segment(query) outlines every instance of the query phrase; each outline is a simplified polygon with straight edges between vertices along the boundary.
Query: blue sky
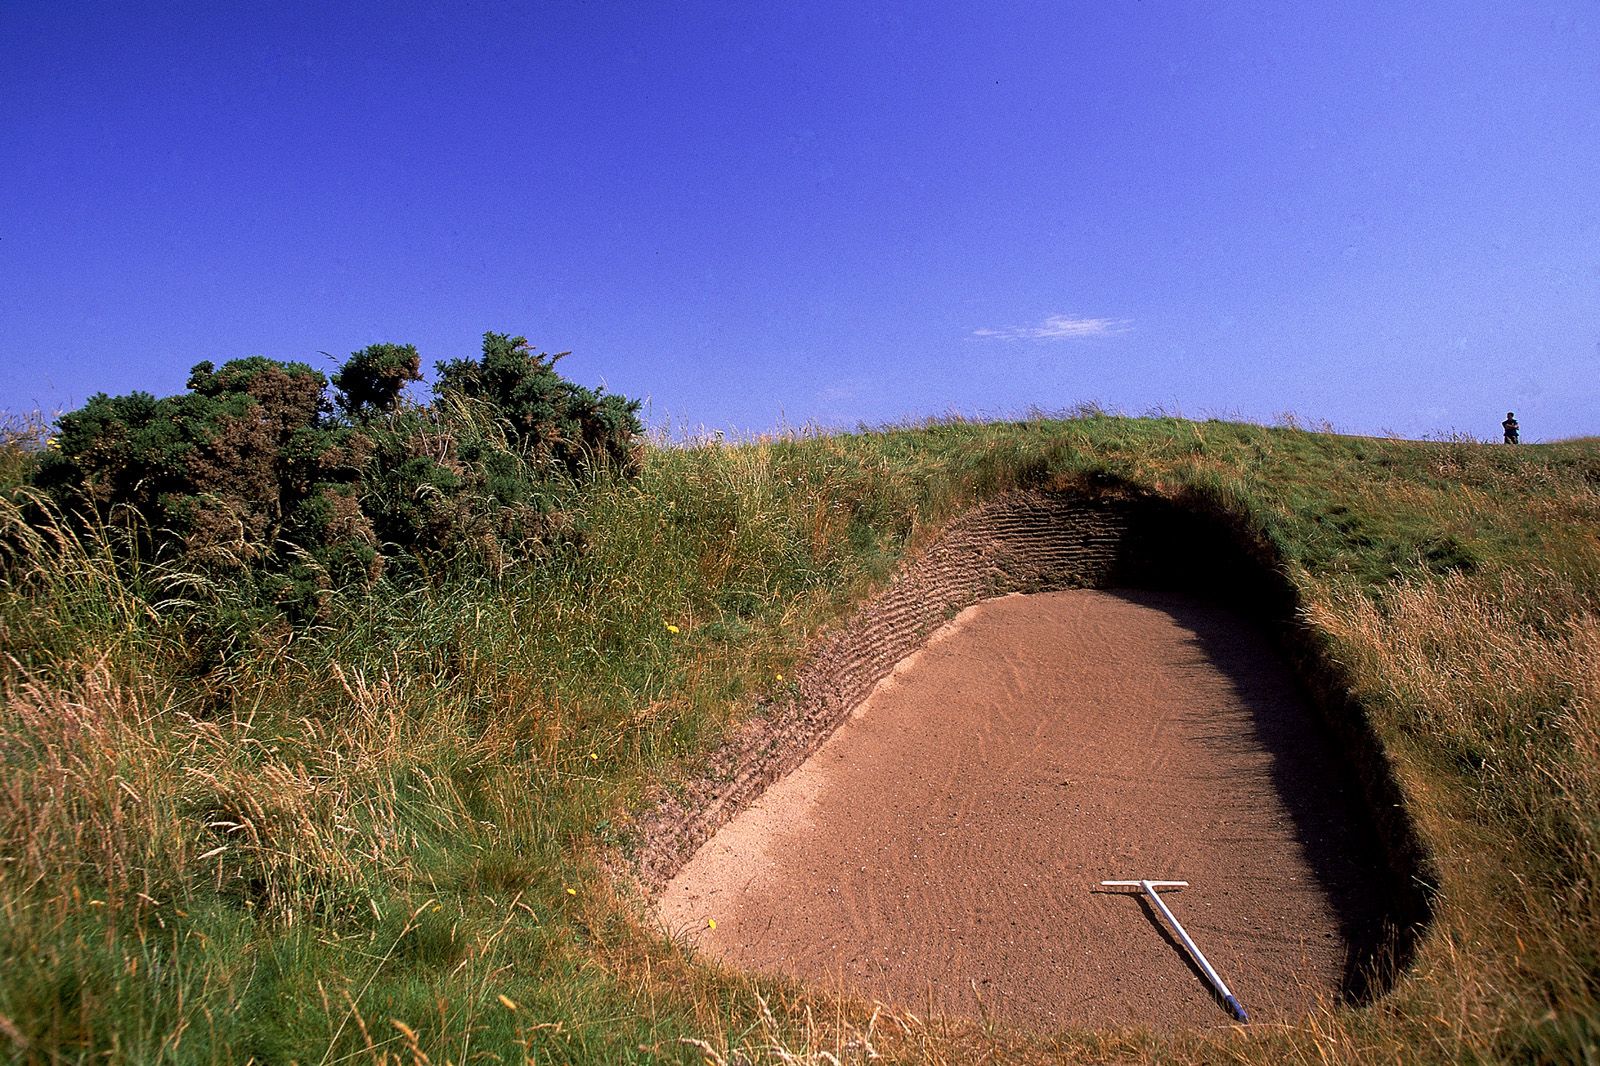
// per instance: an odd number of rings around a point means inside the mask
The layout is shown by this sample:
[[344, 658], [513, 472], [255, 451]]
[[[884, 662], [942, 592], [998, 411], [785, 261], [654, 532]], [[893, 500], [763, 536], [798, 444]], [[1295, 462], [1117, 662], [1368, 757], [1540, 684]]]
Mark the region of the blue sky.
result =
[[1353, 432], [1493, 434], [1513, 407], [1529, 440], [1600, 433], [1600, 6], [1591, 1], [1504, 4], [1052, 3], [84, 3], [2, 0], [0, 21], [0, 409], [71, 408], [96, 391], [179, 392], [192, 363], [261, 354], [318, 364], [380, 340], [416, 343], [428, 362], [475, 353], [483, 330], [525, 333], [579, 380], [648, 399], [653, 422], [674, 427], [846, 426], [949, 412], [1000, 415], [1081, 403], [1271, 421], [1285, 410]]

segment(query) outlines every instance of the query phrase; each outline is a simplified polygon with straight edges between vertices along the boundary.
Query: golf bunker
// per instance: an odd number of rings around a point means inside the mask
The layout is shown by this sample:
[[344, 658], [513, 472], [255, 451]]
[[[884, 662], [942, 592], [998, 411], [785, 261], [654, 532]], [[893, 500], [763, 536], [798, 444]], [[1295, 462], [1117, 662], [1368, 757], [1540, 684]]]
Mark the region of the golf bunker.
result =
[[698, 784], [646, 814], [636, 870], [667, 928], [723, 963], [920, 1011], [993, 1018], [1023, 1027], [1228, 1024], [1219, 1000], [1166, 924], [1139, 894], [1099, 889], [1101, 879], [1185, 879], [1191, 886], [1162, 896], [1256, 1021], [1287, 1021], [1318, 1004], [1373, 997], [1405, 962], [1426, 913], [1424, 860], [1380, 753], [1328, 665], [1315, 660], [1284, 580], [1248, 537], [1193, 504], [1110, 486], [1097, 491], [1014, 494], [959, 519], [882, 593], [821, 644], [799, 680], [797, 697], [752, 717]]

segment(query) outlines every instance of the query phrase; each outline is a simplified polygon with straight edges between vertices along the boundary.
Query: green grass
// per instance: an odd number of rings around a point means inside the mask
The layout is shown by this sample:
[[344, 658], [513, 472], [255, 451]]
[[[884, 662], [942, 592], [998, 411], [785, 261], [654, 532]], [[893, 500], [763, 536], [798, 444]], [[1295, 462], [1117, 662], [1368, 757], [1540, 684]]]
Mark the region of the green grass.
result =
[[[952, 421], [869, 433], [649, 448], [638, 476], [561, 495], [559, 546], [493, 576], [397, 581], [345, 596], [318, 626], [263, 625], [231, 592], [170, 567], [116, 565], [108, 534], [25, 533], [15, 512], [0, 515], [0, 536], [34, 538], [0, 586], [5, 708], [0, 723], [0, 1046], [21, 1061], [234, 1062], [573, 1062], [826, 1061], [825, 1055], [913, 1062], [1127, 1058], [1154, 1061], [1324, 1062], [1600, 1061], [1600, 446], [1591, 441], [1522, 448], [1336, 437], [1291, 428], [1088, 415], [989, 425]], [[713, 969], [661, 937], [600, 864], [647, 787], [686, 773], [733, 720], [782, 687], [810, 638], [885, 581], [901, 559], [971, 503], [1010, 489], [1107, 474], [1224, 509], [1274, 544], [1332, 658], [1345, 665], [1390, 754], [1441, 876], [1437, 915], [1412, 970], [1375, 1006], [1329, 1009], [1298, 1025], [1215, 1035], [1082, 1032], [1032, 1036], [887, 1012]], [[13, 450], [0, 466], [0, 484], [15, 481], [27, 461]]]

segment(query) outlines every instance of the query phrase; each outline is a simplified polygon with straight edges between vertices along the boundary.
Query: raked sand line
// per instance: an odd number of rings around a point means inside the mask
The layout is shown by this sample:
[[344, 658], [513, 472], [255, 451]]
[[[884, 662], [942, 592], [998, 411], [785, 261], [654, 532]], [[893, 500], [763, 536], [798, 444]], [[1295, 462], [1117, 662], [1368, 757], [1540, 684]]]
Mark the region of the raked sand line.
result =
[[1257, 1021], [1286, 1020], [1341, 994], [1351, 942], [1367, 937], [1380, 918], [1381, 860], [1359, 813], [1357, 790], [1266, 636], [1230, 611], [1181, 594], [1077, 590], [990, 600], [968, 609], [897, 666], [813, 756], [715, 834], [669, 882], [657, 905], [662, 922], [705, 953], [738, 967], [786, 975], [913, 1009], [992, 1017], [1031, 1028], [1113, 1024], [1210, 1025], [1229, 1021], [1201, 978], [1136, 897], [1092, 892], [1100, 879], [1148, 877], [1191, 881], [1169, 903]]

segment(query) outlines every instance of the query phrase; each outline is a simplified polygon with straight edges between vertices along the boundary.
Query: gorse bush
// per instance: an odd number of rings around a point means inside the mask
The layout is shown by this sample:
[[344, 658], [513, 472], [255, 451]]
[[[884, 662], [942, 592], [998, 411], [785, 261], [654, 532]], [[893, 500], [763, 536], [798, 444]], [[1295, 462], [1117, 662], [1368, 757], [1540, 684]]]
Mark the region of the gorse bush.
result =
[[412, 345], [377, 344], [354, 353], [331, 379], [305, 364], [255, 357], [194, 367], [184, 395], [157, 399], [148, 393], [93, 396], [83, 408], [60, 417], [58, 433], [26, 479], [37, 492], [27, 510], [41, 522], [61, 517], [80, 526], [118, 530], [127, 560], [174, 561], [208, 577], [230, 576], [293, 616], [314, 616], [333, 589], [371, 582], [387, 569], [496, 568], [561, 525], [548, 502], [601, 468], [631, 469], [641, 434], [637, 402], [567, 382], [552, 368], [559, 357], [535, 352], [523, 338], [488, 332], [481, 357], [439, 363], [440, 381], [431, 404], [405, 404], [404, 386], [420, 379], [420, 357]]
[[331, 382], [336, 391], [335, 404], [348, 416], [359, 419], [370, 415], [393, 412], [399, 404], [402, 391], [408, 384], [421, 380], [420, 357], [415, 347], [410, 345], [376, 344], [355, 353], [332, 377]]
[[325, 377], [308, 366], [254, 357], [215, 367], [207, 361], [193, 368], [186, 395], [158, 399], [144, 392], [114, 398], [101, 394], [59, 420], [59, 435], [41, 458], [32, 480], [61, 514], [123, 531], [128, 556], [145, 559], [179, 557], [202, 573], [253, 577], [271, 600], [300, 611], [312, 604], [317, 587], [377, 572], [376, 540], [359, 504], [361, 475], [372, 445], [358, 432], [329, 418]]
[[455, 360], [438, 364], [438, 393], [486, 403], [497, 417], [505, 419], [512, 443], [531, 455], [556, 461], [573, 473], [600, 456], [628, 468], [636, 462], [639, 402], [616, 396], [608, 396], [567, 381], [554, 370], [555, 363], [569, 353], [550, 355], [534, 352], [525, 338], [492, 333], [485, 334], [481, 360]]

